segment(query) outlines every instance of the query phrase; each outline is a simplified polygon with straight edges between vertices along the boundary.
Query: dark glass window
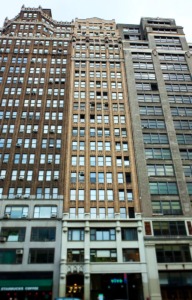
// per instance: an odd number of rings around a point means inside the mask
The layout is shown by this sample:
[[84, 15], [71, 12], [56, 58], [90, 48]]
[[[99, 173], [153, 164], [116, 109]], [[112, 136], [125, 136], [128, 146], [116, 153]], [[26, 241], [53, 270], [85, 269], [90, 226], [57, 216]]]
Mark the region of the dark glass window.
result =
[[56, 228], [54, 227], [32, 227], [31, 234], [31, 241], [44, 241], [42, 242], [51, 241], [55, 241], [56, 233]]

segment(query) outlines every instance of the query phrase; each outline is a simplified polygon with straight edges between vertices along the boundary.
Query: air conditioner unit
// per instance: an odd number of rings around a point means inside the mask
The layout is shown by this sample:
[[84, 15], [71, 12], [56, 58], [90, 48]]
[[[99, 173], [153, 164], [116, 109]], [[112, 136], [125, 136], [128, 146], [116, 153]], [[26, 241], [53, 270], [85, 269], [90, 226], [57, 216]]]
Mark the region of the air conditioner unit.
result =
[[21, 255], [23, 254], [23, 249], [17, 249], [16, 252], [16, 254]]
[[25, 199], [29, 199], [30, 197], [30, 195], [24, 195], [23, 198]]
[[2, 182], [5, 178], [5, 176], [0, 176], [0, 180], [2, 180]]
[[16, 146], [18, 148], [22, 147], [21, 146], [21, 144], [17, 143]]
[[48, 164], [51, 164], [53, 162], [50, 160], [48, 160]]
[[5, 213], [4, 216], [5, 219], [9, 219], [10, 218], [10, 214], [9, 213]]
[[50, 129], [50, 133], [55, 133], [55, 130], [54, 129]]
[[84, 176], [84, 172], [80, 171], [79, 174], [80, 176]]
[[19, 180], [22, 180], [20, 181], [24, 180], [24, 177], [23, 176], [19, 176]]
[[7, 160], [3, 160], [3, 164], [4, 162], [5, 164], [9, 162]]
[[31, 94], [32, 95], [36, 95], [36, 91], [32, 91]]
[[49, 80], [49, 84], [50, 82], [52, 85], [53, 81], [54, 80]]
[[0, 237], [0, 242], [6, 242], [7, 240], [7, 238], [5, 237]]
[[15, 194], [15, 199], [21, 199], [23, 197], [21, 195], [17, 194], [16, 196]]
[[37, 133], [39, 131], [37, 129], [33, 129], [33, 133]]
[[28, 91], [26, 91], [26, 94], [29, 95], [31, 93]]
[[35, 59], [34, 61], [32, 58], [31, 63], [35, 63]]
[[29, 215], [24, 215], [24, 214], [20, 217], [23, 218], [27, 218], [28, 216]]
[[56, 218], [57, 216], [57, 214], [56, 213], [52, 213], [51, 216], [51, 218]]
[[58, 176], [54, 176], [54, 181], [58, 181], [59, 177]]
[[50, 143], [49, 148], [54, 148], [54, 146], [55, 145], [51, 144]]

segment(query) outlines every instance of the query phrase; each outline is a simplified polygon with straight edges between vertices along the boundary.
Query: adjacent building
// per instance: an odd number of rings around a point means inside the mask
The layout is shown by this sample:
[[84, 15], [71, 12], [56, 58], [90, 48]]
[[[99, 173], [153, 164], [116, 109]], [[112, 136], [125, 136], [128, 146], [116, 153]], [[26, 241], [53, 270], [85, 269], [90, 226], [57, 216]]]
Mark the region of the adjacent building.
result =
[[4, 299], [31, 300], [52, 300], [56, 297], [75, 296], [85, 300], [110, 299], [192, 299], [192, 267], [191, 263], [192, 247], [191, 241], [192, 229], [191, 219], [192, 169], [191, 163], [192, 143], [192, 85], [191, 81], [192, 63], [191, 53], [181, 26], [176, 26], [174, 19], [142, 18], [140, 25], [126, 24], [116, 24], [115, 20], [105, 20], [97, 18], [76, 19], [71, 22], [57, 22], [52, 19], [51, 10], [40, 8], [27, 8], [23, 6], [19, 14], [11, 20], [6, 19], [1, 30], [0, 49], [0, 197], [0, 242], [0, 297]]

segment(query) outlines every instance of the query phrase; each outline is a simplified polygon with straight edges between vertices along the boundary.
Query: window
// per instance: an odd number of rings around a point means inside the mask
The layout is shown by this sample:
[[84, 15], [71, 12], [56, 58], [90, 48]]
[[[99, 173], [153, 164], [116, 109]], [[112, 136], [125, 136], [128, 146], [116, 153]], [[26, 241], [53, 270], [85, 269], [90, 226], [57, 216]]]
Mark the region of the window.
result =
[[182, 210], [180, 201], [163, 201], [153, 200], [152, 202], [152, 206], [153, 214], [173, 215], [182, 215]]
[[190, 149], [180, 149], [180, 154], [182, 159], [192, 159], [192, 150]]
[[67, 262], [69, 263], [80, 262], [84, 262], [84, 250], [82, 249], [67, 249]]
[[172, 165], [147, 165], [148, 175], [149, 176], [174, 176], [174, 170]]
[[176, 120], [172, 121], [174, 122], [174, 125], [175, 129], [185, 130], [192, 129], [192, 121]]
[[123, 261], [125, 262], [129, 262], [140, 261], [139, 249], [123, 249]]
[[160, 194], [165, 195], [167, 194], [172, 195], [176, 195], [178, 194], [178, 190], [177, 185], [175, 182], [151, 182], [149, 183], [150, 189], [150, 191], [152, 195], [156, 195]]
[[95, 249], [91, 249], [90, 252], [90, 261], [93, 262], [117, 262], [117, 254], [116, 249], [101, 249], [97, 250]]
[[5, 237], [7, 242], [23, 242], [25, 240], [25, 236], [26, 228], [22, 227], [2, 227], [1, 232], [1, 236]]
[[177, 140], [178, 144], [192, 144], [192, 135], [188, 134], [177, 134], [176, 137], [177, 135]]
[[180, 235], [185, 236], [187, 235], [184, 221], [154, 221], [153, 224], [153, 231], [155, 236], [176, 236]]
[[121, 232], [121, 236], [123, 241], [134, 241], [138, 240], [138, 235], [137, 228], [122, 228]]
[[161, 134], [155, 133], [157, 134], [153, 133], [155, 134], [150, 133], [152, 134], [148, 133], [144, 133], [143, 135], [144, 141], [144, 143], [159, 144], [168, 144], [168, 138], [167, 134]]
[[141, 120], [141, 124], [143, 129], [148, 129], [146, 128], [155, 129], [163, 129], [167, 126], [165, 126], [165, 121], [163, 120], [158, 120], [148, 119], [150, 120], [144, 119], [146, 120]]
[[139, 102], [160, 102], [160, 96], [155, 94], [138, 94], [137, 98]]
[[50, 241], [55, 241], [56, 229], [55, 227], [32, 227], [31, 234], [31, 241], [41, 241], [45, 242]]
[[54, 249], [46, 248], [48, 249], [39, 249], [35, 248], [37, 249], [31, 249], [29, 250], [29, 254], [28, 263], [31, 264], [36, 264], [54, 263]]
[[84, 231], [83, 227], [82, 229], [77, 228], [79, 229], [75, 228], [69, 228], [68, 231], [68, 241], [84, 241]]
[[163, 112], [161, 107], [155, 106], [157, 107], [153, 106], [142, 106], [144, 107], [140, 107], [140, 114], [143, 115], [163, 115]]
[[156, 245], [156, 250], [157, 262], [162, 263], [169, 263], [174, 262], [172, 263], [179, 262], [191, 262], [191, 257], [189, 247], [189, 245]]
[[49, 218], [57, 216], [57, 206], [35, 206], [34, 211], [34, 218]]
[[192, 166], [190, 165], [184, 165], [183, 167], [184, 173], [186, 177], [191, 177], [192, 175]]
[[171, 154], [170, 149], [156, 148], [147, 148], [146, 147], [145, 152], [146, 159], [171, 159]]
[[116, 236], [115, 229], [107, 229], [109, 228], [101, 229], [97, 228], [95, 229], [91, 229], [90, 232], [90, 240], [93, 241], [108, 241], [112, 240], [112, 241], [116, 240]]
[[5, 217], [17, 219], [18, 218], [24, 218], [28, 216], [28, 206], [6, 206], [5, 211]]
[[23, 257], [20, 253], [19, 255], [17, 249], [0, 249], [0, 264], [21, 264], [22, 262], [22, 257]]

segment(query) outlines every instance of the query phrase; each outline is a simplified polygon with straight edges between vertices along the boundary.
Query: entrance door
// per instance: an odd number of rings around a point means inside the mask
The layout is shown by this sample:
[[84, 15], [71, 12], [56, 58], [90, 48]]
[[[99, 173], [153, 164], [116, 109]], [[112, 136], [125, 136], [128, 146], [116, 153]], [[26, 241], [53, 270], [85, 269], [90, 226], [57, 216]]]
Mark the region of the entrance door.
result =
[[83, 299], [84, 291], [84, 275], [78, 274], [69, 274], [71, 275], [67, 275], [67, 280], [66, 293], [66, 297], [74, 297], [78, 298]]

